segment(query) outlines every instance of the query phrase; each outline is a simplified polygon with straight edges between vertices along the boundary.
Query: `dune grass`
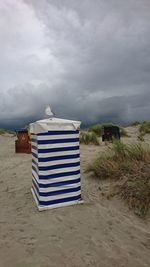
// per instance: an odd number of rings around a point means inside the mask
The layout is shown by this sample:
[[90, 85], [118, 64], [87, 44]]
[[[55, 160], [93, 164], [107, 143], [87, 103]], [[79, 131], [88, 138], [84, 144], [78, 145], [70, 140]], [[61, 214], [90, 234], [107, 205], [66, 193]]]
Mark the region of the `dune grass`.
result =
[[0, 129], [0, 135], [5, 133], [6, 132], [5, 129], [1, 128]]
[[141, 125], [139, 129], [140, 133], [145, 134], [143, 135], [147, 134], [150, 134], [150, 121], [144, 121]]
[[99, 145], [99, 143], [97, 135], [93, 132], [89, 132], [83, 131], [85, 132], [81, 132], [80, 135], [80, 143], [82, 144], [86, 144], [86, 145], [90, 144]]
[[126, 131], [123, 127], [116, 125], [112, 123], [105, 123], [103, 124], [96, 124], [92, 126], [88, 129], [89, 132], [93, 132], [98, 136], [100, 137], [101, 135], [102, 137], [103, 131], [104, 126], [118, 126], [120, 130], [120, 135], [123, 137], [127, 137], [128, 135]]
[[139, 121], [135, 121], [130, 125], [132, 126], [136, 126], [140, 125], [140, 122]]
[[150, 208], [150, 146], [145, 146], [140, 144], [126, 145], [120, 142], [115, 142], [111, 151], [100, 157], [98, 159], [88, 166], [87, 171], [89, 172], [93, 172], [95, 176], [101, 179], [110, 179], [116, 182], [120, 182], [117, 193], [128, 203], [129, 207], [133, 209], [136, 214], [142, 217], [146, 216], [147, 213]]
[[120, 130], [120, 133], [121, 137], [129, 137], [127, 131], [126, 132], [125, 128], [119, 126]]
[[144, 138], [145, 134], [150, 134], [150, 121], [145, 121], [140, 125], [139, 130], [138, 140], [140, 141], [144, 141]]
[[89, 132], [93, 132], [94, 133], [98, 136], [100, 136], [98, 137], [102, 136], [103, 130], [103, 125], [101, 124], [94, 124], [96, 125], [92, 125], [88, 130]]
[[144, 139], [144, 135], [146, 134], [142, 133], [139, 133], [138, 137], [137, 137], [139, 141], [144, 142], [145, 140]]

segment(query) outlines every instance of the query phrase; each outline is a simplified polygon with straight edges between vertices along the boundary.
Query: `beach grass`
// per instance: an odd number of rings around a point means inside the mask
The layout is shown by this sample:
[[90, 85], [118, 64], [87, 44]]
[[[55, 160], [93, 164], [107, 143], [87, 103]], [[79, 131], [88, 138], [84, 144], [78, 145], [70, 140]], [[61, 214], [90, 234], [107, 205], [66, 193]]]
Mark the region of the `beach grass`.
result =
[[139, 131], [140, 133], [145, 135], [146, 134], [150, 134], [150, 121], [144, 121], [140, 126]]
[[1, 128], [0, 129], [0, 135], [5, 133], [6, 132], [5, 129]]
[[90, 132], [94, 132], [97, 136], [101, 137], [103, 133], [104, 126], [118, 126], [120, 130], [120, 133], [121, 137], [127, 137], [128, 135], [125, 129], [122, 127], [118, 125], [111, 123], [105, 123], [101, 124], [96, 124], [92, 126], [87, 130]]
[[150, 208], [150, 145], [142, 145], [141, 143], [129, 145], [126, 145], [121, 142], [115, 142], [111, 151], [107, 152], [102, 156], [98, 157], [95, 161], [88, 166], [87, 172], [92, 172], [97, 178], [102, 180], [109, 179], [114, 181], [119, 182], [117, 193], [119, 195], [128, 203], [129, 207], [133, 209], [135, 213], [141, 217], [145, 217], [148, 212]]
[[86, 145], [90, 144], [99, 145], [98, 137], [97, 136], [94, 132], [82, 131], [81, 130], [80, 137], [80, 143], [82, 144], [86, 144]]

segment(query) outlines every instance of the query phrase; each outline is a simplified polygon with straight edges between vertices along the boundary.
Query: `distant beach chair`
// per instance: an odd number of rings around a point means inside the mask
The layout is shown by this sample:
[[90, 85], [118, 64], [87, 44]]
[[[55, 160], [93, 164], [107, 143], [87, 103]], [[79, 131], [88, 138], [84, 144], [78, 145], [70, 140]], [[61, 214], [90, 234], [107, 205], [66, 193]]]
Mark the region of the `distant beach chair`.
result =
[[15, 152], [18, 153], [31, 153], [31, 145], [30, 138], [28, 132], [28, 130], [24, 130], [24, 129], [22, 130], [18, 130], [16, 131], [17, 139], [15, 142]]
[[102, 141], [112, 141], [114, 139], [120, 140], [120, 130], [118, 126], [104, 126], [102, 138]]

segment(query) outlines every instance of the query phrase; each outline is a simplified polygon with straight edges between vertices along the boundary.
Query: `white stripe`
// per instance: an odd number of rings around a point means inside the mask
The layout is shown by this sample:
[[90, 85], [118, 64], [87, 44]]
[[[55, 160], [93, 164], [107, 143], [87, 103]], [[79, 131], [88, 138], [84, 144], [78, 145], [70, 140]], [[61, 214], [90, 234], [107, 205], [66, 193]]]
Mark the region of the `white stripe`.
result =
[[[32, 173], [38, 184], [40, 182], [38, 174], [32, 169]], [[47, 185], [47, 182], [46, 183]]]
[[80, 154], [80, 150], [79, 149], [77, 150], [67, 151], [57, 152], [43, 153], [38, 153], [38, 157], [41, 158], [45, 158], [57, 156], [69, 155], [73, 155]]
[[[32, 152], [34, 152], [36, 155], [38, 151], [38, 146], [35, 146], [34, 147], [32, 146]], [[35, 148], [34, 148], [35, 147]]]
[[39, 177], [37, 173], [32, 169], [32, 171], [33, 175], [37, 182], [37, 183], [46, 184], [51, 184], [57, 182], [66, 181], [70, 181], [75, 180], [80, 178], [80, 173], [75, 175], [70, 176], [66, 176], [57, 178], [41, 179], [39, 179]]
[[82, 185], [79, 183], [75, 183], [77, 184], [73, 184], [72, 186], [63, 186], [59, 187], [61, 186], [57, 187], [45, 188], [40, 188], [40, 192], [44, 193], [45, 191], [45, 193], [57, 191], [63, 190], [67, 189], [76, 188]]
[[60, 200], [65, 198], [77, 196], [81, 194], [81, 190], [78, 190], [80, 191], [70, 193], [57, 195], [53, 196], [49, 196], [45, 197], [41, 196], [39, 197], [40, 201], [46, 201], [57, 200], [61, 199]]
[[39, 179], [38, 175], [36, 174], [34, 170], [33, 169], [33, 174], [36, 179], [37, 182], [43, 184], [50, 184], [58, 182], [69, 181], [75, 180], [80, 178], [80, 174], [78, 174], [70, 176], [66, 176], [58, 178], [53, 178], [52, 180], [52, 178], [44, 180], [45, 179]]
[[79, 142], [73, 142], [69, 143], [64, 143], [50, 144], [38, 144], [38, 149], [49, 149], [53, 148], [70, 147], [79, 146]]
[[40, 162], [39, 161], [38, 166], [43, 167], [57, 165], [59, 164], [72, 163], [80, 162], [80, 158], [77, 158], [73, 159], [67, 159], [63, 160], [65, 159], [61, 160], [52, 161], [44, 162]]
[[[83, 204], [84, 202], [84, 201], [80, 199], [72, 201], [69, 201], [65, 202], [56, 204], [43, 206], [44, 205], [37, 205], [38, 209], [39, 212], [40, 210], [40, 212], [45, 210], [54, 209], [62, 207], [66, 207], [69, 206]], [[34, 198], [36, 197], [34, 195], [34, 193], [32, 193]], [[36, 198], [35, 201], [37, 204], [36, 200]]]
[[[78, 200], [69, 201], [61, 203], [50, 205], [43, 206], [42, 204], [42, 206], [37, 204], [38, 211], [49, 210], [56, 209], [58, 208], [67, 207], [75, 205], [79, 205], [84, 203], [83, 200], [80, 199], [76, 199]], [[36, 198], [35, 200], [34, 192], [32, 192], [34, 198], [36, 203], [37, 203]]]
[[33, 153], [37, 153], [38, 147], [37, 145], [33, 144], [31, 144], [31, 146], [32, 150], [36, 151]]
[[38, 167], [36, 166], [37, 165], [32, 162], [32, 166], [35, 167], [35, 168], [39, 174], [39, 172]]
[[38, 162], [38, 158], [37, 158], [32, 155], [32, 160], [34, 160], [38, 165], [39, 166]]
[[[39, 184], [52, 184], [57, 182], [58, 184], [58, 182], [67, 181], [72, 181], [77, 179], [81, 177], [78, 175], [78, 177], [71, 177], [71, 178], [67, 180], [66, 177], [62, 179], [60, 178], [56, 178], [59, 180], [57, 181], [55, 177], [55, 179], [51, 179], [50, 182], [48, 179], [48, 182], [44, 182], [46, 181], [42, 182], [37, 180], [37, 178], [32, 176], [32, 180], [36, 182], [38, 188], [39, 186], [40, 190], [45, 190], [45, 189], [49, 191], [53, 191], [54, 186], [46, 188], [40, 188]], [[59, 188], [57, 189], [58, 191], [60, 187], [61, 188], [63, 187], [67, 188], [71, 188], [75, 185], [79, 184], [80, 186], [81, 182], [77, 182], [77, 183], [65, 185], [57, 186], [55, 186], [55, 188]], [[52, 180], [54, 181], [51, 181]]]
[[36, 198], [35, 194], [32, 188], [31, 187], [31, 191], [33, 195], [33, 197], [36, 203], [38, 210], [41, 211], [51, 209], [63, 207], [68, 206], [79, 204], [83, 204], [84, 203], [83, 200], [79, 199], [80, 200], [75, 200], [61, 203], [50, 205], [43, 206], [45, 205], [39, 205]]
[[35, 156], [37, 156], [36, 158], [33, 154], [32, 156], [32, 159], [38, 163], [38, 155]]
[[[38, 141], [41, 140], [51, 140], [66, 139], [79, 138], [79, 134], [68, 134], [64, 135], [53, 135], [41, 136], [37, 136]], [[35, 139], [34, 136], [33, 138]]]
[[37, 146], [37, 142], [35, 142], [31, 140], [31, 145]]
[[32, 153], [36, 154], [38, 157], [38, 151], [32, 148]]
[[54, 174], [63, 173], [75, 171], [80, 170], [80, 166], [75, 166], [77, 167], [72, 167], [64, 168], [56, 169], [44, 171], [39, 171], [39, 175], [43, 175], [44, 176]]
[[36, 178], [35, 177], [34, 178], [32, 174], [32, 183], [34, 181], [36, 184], [39, 189], [39, 184]]
[[38, 139], [36, 135], [35, 136], [31, 136], [31, 142], [32, 140], [36, 141], [38, 140]]
[[77, 196], [81, 194], [81, 190], [78, 190], [80, 191], [64, 194], [60, 194], [53, 196], [49, 196], [43, 197], [45, 196], [39, 196], [39, 195], [35, 187], [34, 186], [33, 184], [33, 188], [34, 188], [37, 195], [40, 201], [46, 201], [57, 200], [61, 199], [60, 200], [65, 198]]
[[32, 149], [32, 151], [30, 151], [38, 156], [38, 147], [36, 148], [31, 147]]
[[80, 182], [75, 184], [68, 185], [62, 186], [53, 187], [45, 188], [39, 188], [39, 187], [36, 180], [33, 178], [34, 181], [39, 189], [40, 192], [45, 192], [45, 193], [57, 191], [62, 190], [73, 188], [76, 188], [82, 185], [81, 184]]

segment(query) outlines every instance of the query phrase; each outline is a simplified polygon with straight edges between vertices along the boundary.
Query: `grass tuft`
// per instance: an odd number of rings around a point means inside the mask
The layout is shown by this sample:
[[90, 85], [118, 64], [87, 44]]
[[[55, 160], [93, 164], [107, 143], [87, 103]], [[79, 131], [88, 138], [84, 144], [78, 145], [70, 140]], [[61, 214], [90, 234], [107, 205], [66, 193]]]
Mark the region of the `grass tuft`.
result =
[[80, 135], [80, 143], [83, 144], [87, 144], [85, 145], [90, 144], [99, 145], [99, 143], [98, 138], [96, 134], [92, 132], [81, 132]]
[[0, 135], [5, 133], [6, 132], [5, 129], [1, 128], [0, 129]]
[[93, 132], [98, 136], [100, 137], [101, 135], [102, 137], [103, 131], [104, 126], [118, 126], [120, 130], [120, 133], [121, 137], [128, 137], [128, 135], [126, 131], [123, 127], [116, 125], [112, 123], [106, 123], [104, 124], [96, 124], [92, 126], [88, 129], [89, 132]]
[[144, 121], [141, 125], [139, 129], [140, 134], [146, 135], [144, 134], [150, 134], [150, 121]]
[[150, 146], [145, 146], [140, 144], [126, 145], [120, 142], [115, 142], [111, 151], [111, 154], [110, 152], [98, 158], [98, 159], [88, 166], [87, 171], [89, 172], [93, 172], [95, 176], [101, 179], [111, 179], [115, 181], [122, 181], [120, 184], [118, 193], [122, 198], [126, 200], [130, 208], [134, 209], [134, 212], [138, 215], [142, 217], [146, 216], [147, 213], [150, 207], [150, 174], [149, 176], [150, 170]]
[[88, 129], [89, 132], [93, 132], [94, 133], [98, 136], [100, 136], [98, 137], [102, 136], [103, 132], [103, 125], [101, 124], [96, 124], [92, 126]]
[[127, 131], [124, 129], [126, 128], [124, 128], [120, 126], [119, 125], [120, 131], [121, 138], [122, 137], [129, 137]]
[[[150, 206], [150, 180], [149, 175], [150, 167], [146, 172], [146, 169], [141, 172], [139, 172], [139, 166], [138, 169], [138, 176], [137, 174], [131, 175], [127, 181], [121, 186], [120, 190], [120, 194], [123, 199], [127, 202], [130, 209], [134, 209], [135, 214], [141, 217], [145, 217], [149, 210]], [[143, 165], [144, 169], [146, 166]]]
[[138, 121], [136, 121], [132, 123], [131, 126], [136, 126], [140, 125], [140, 122]]

